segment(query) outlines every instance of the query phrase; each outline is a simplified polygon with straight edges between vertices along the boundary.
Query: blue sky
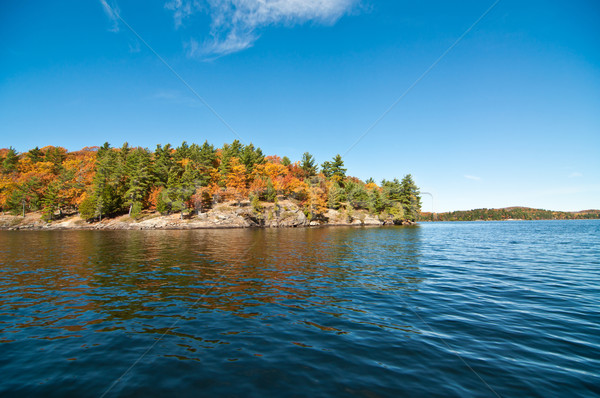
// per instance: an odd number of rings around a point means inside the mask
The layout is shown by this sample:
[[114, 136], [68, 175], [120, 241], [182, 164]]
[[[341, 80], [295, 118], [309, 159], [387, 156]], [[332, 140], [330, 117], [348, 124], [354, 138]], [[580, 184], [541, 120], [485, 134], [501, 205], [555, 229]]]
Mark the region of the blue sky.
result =
[[[24, 3], [3, 1], [0, 5], [0, 147], [12, 146], [22, 152], [36, 146], [59, 145], [71, 150], [108, 142], [117, 147], [124, 142], [153, 149], [157, 143], [210, 142], [218, 146], [238, 138], [261, 147], [267, 153], [298, 159], [308, 150], [321, 162], [342, 153], [349, 173], [360, 178], [388, 179], [411, 173], [422, 190], [433, 193], [435, 211], [519, 205], [560, 210], [600, 209], [600, 3], [593, 1], [527, 1], [502, 0], [437, 63], [357, 145], [350, 147], [491, 5], [494, 1], [402, 1], [332, 0], [184, 0], [178, 1], [97, 0]], [[176, 77], [138, 37], [142, 39], [235, 130], [235, 134]], [[424, 210], [431, 210], [431, 199], [424, 196]], [[135, 35], [118, 17], [117, 13], [139, 36]]]

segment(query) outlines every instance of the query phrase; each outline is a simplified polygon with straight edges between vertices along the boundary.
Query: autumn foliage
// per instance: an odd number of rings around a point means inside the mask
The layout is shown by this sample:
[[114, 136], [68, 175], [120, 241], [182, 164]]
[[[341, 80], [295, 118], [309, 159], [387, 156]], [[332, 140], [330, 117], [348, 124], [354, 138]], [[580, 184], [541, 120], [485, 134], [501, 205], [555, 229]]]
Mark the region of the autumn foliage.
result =
[[100, 147], [89, 147], [73, 152], [57, 147], [36, 148], [20, 154], [13, 149], [0, 149], [0, 210], [18, 213], [42, 211], [47, 220], [69, 213], [79, 212], [85, 219], [101, 219], [105, 216], [128, 213], [135, 218], [144, 210], [158, 211], [162, 214], [204, 212], [219, 203], [230, 202], [240, 205], [244, 202], [251, 202], [253, 207], [260, 208], [260, 202], [273, 202], [279, 199], [289, 199], [300, 205], [310, 219], [321, 217], [329, 208], [366, 209], [373, 213], [388, 215], [398, 218], [415, 219], [420, 211], [419, 191], [409, 174], [402, 180], [385, 181], [379, 186], [371, 180], [364, 182], [354, 177], [347, 177], [341, 156], [337, 156], [318, 167], [312, 155], [305, 153], [300, 161], [293, 163], [287, 157], [265, 156], [259, 148], [242, 144], [237, 140], [218, 149], [207, 143], [200, 145], [183, 143], [175, 149], [170, 145], [158, 145], [154, 151], [143, 148], [133, 148], [126, 143], [119, 148], [113, 148], [107, 143]]

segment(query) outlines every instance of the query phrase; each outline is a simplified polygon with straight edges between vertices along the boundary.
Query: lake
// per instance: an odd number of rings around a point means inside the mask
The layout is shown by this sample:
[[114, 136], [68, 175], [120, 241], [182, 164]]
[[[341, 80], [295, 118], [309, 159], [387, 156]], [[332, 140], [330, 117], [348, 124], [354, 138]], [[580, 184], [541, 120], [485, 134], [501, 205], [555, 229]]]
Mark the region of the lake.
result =
[[600, 395], [600, 221], [596, 220], [566, 221], [425, 223], [410, 227], [131, 231], [0, 231], [0, 396], [178, 396], [310, 397], [319, 396], [397, 397], [402, 396], [554, 396], [587, 397]]

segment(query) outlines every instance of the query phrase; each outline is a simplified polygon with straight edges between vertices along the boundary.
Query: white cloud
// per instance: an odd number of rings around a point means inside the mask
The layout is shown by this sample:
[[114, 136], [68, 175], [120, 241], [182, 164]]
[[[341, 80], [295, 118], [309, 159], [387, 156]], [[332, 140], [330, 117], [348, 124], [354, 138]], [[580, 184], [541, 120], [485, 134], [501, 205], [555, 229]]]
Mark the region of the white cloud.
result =
[[260, 35], [259, 30], [263, 27], [273, 25], [286, 25], [290, 26], [311, 21], [323, 24], [331, 24], [350, 11], [359, 0], [203, 0], [170, 0], [164, 6], [173, 12], [176, 27], [181, 26], [187, 18], [197, 12], [204, 12], [209, 14], [211, 20], [210, 31], [210, 38], [200, 45], [194, 40], [188, 44], [189, 55], [212, 56], [219, 56], [239, 51], [252, 46]]
[[481, 177], [470, 175], [464, 175], [464, 178], [471, 180], [478, 181], [482, 180], [481, 179]]
[[198, 0], [171, 0], [165, 4], [165, 8], [173, 11], [173, 15], [176, 27], [180, 27], [183, 23], [183, 20], [190, 16], [196, 11], [204, 9], [202, 2]]
[[572, 178], [582, 177], [583, 175], [583, 174], [579, 172], [573, 172], [567, 177]]
[[113, 32], [118, 32], [119, 30], [119, 26], [118, 22], [119, 18], [118, 16], [119, 14], [119, 10], [116, 5], [109, 5], [107, 1], [105, 0], [100, 0], [100, 2], [106, 14], [112, 22], [112, 26], [109, 30]]

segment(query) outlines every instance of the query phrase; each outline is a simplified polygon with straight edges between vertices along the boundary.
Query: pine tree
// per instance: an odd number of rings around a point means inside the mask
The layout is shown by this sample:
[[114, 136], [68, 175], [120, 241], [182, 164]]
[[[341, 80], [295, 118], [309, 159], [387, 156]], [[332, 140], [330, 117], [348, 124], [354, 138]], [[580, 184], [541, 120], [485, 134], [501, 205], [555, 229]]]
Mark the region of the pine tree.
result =
[[374, 188], [369, 194], [369, 208], [370, 212], [378, 214], [382, 212], [385, 208], [385, 204], [382, 198], [382, 196], [377, 188]]
[[57, 175], [62, 171], [63, 167], [63, 163], [66, 158], [66, 150], [61, 147], [51, 147], [46, 151], [44, 160], [53, 164], [53, 173]]
[[340, 180], [344, 178], [346, 174], [346, 170], [347, 169], [343, 168], [344, 164], [342, 157], [338, 154], [333, 158], [333, 162], [331, 164], [331, 171], [332, 177], [334, 176], [339, 178]]
[[191, 151], [186, 141], [183, 141], [181, 145], [177, 148], [176, 147], [176, 151], [174, 155], [175, 161], [180, 161], [184, 159], [189, 159], [191, 156]]
[[206, 140], [202, 146], [201, 146], [199, 151], [197, 160], [199, 171], [199, 185], [203, 187], [207, 186], [210, 181], [210, 174], [212, 170], [215, 166], [217, 161], [216, 151], [213, 145], [209, 145]]
[[420, 192], [413, 180], [411, 174], [407, 174], [402, 180], [400, 184], [401, 193], [400, 196], [400, 201], [404, 212], [404, 216], [409, 220], [416, 221], [420, 213], [421, 209], [421, 203]]
[[391, 207], [396, 203], [400, 203], [401, 199], [402, 190], [400, 182], [396, 179], [392, 180], [394, 181], [389, 181], [383, 180], [381, 185], [382, 187], [383, 198], [386, 205], [386, 207]]
[[135, 204], [140, 204], [147, 196], [152, 179], [152, 175], [150, 170], [151, 162], [150, 155], [146, 149], [138, 148], [131, 152], [126, 161], [125, 168], [127, 177], [127, 189], [125, 193], [125, 203], [129, 205], [129, 213], [130, 217]]
[[333, 174], [332, 167], [331, 163], [328, 161], [326, 161], [322, 163], [321, 168], [323, 175], [327, 178], [333, 177], [332, 176]]
[[52, 220], [54, 215], [55, 211], [60, 208], [61, 202], [59, 197], [60, 193], [60, 182], [56, 180], [49, 184], [44, 195], [41, 202], [42, 204], [43, 219], [47, 221]]
[[9, 173], [13, 172], [17, 170], [17, 165], [19, 161], [18, 152], [12, 147], [10, 147], [2, 163], [2, 168], [4, 173]]
[[36, 148], [30, 150], [27, 154], [28, 158], [30, 159], [32, 163], [36, 163], [40, 162], [44, 160], [44, 153], [40, 150], [38, 146], [34, 147]]
[[314, 157], [308, 152], [305, 152], [302, 158], [300, 167], [304, 172], [306, 177], [310, 177], [316, 175], [317, 171], [317, 168]]
[[262, 164], [264, 161], [264, 156], [260, 148], [255, 148], [253, 144], [251, 143], [244, 147], [241, 153], [240, 159], [242, 163], [245, 167], [248, 174], [252, 173], [255, 165]]
[[328, 195], [328, 201], [327, 206], [332, 209], [339, 209], [343, 203], [347, 201], [346, 193], [342, 187], [336, 182], [331, 182], [332, 185], [329, 190]]
[[115, 152], [107, 142], [98, 151], [96, 163], [96, 173], [94, 177], [92, 194], [94, 203], [96, 204], [96, 213], [101, 221], [103, 214], [111, 214], [120, 210], [122, 203], [122, 197], [119, 192], [120, 175], [119, 170], [120, 166], [117, 152]]
[[170, 170], [174, 163], [171, 145], [167, 144], [163, 147], [158, 144], [153, 157], [154, 162], [153, 173], [157, 184], [161, 186], [166, 187], [168, 180]]

